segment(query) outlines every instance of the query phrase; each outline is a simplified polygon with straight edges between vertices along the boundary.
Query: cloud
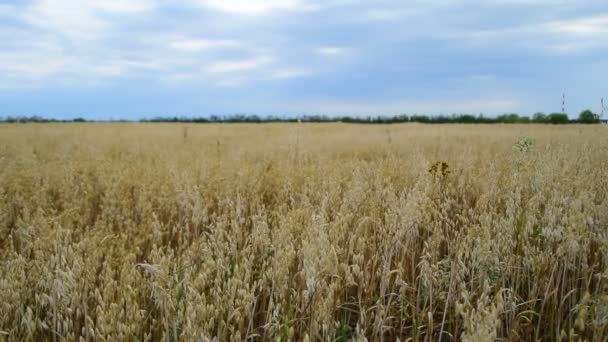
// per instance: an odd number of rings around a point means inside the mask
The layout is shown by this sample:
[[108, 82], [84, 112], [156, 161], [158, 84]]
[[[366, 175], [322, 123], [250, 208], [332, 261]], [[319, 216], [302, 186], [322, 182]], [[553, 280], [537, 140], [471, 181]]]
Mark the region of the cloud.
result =
[[225, 60], [215, 61], [211, 63], [206, 67], [206, 71], [212, 73], [231, 73], [255, 70], [260, 68], [266, 66], [271, 63], [273, 59], [268, 56], [257, 56], [251, 58], [243, 59]]
[[213, 49], [228, 48], [240, 47], [242, 44], [235, 40], [219, 40], [207, 39], [185, 38], [179, 38], [170, 42], [169, 45], [173, 49], [185, 51], [197, 51]]
[[308, 70], [306, 70], [295, 68], [280, 68], [282, 69], [277, 69], [271, 72], [270, 74], [270, 78], [273, 79], [288, 79], [310, 75], [313, 73]]
[[0, 83], [13, 89], [34, 86], [38, 88], [32, 102], [60, 87], [67, 95], [89, 85], [101, 86], [105, 90], [91, 97], [106, 96], [114, 89], [140, 89], [145, 93], [169, 89], [180, 94], [189, 94], [192, 88], [202, 94], [191, 102], [219, 103], [222, 97], [231, 99], [215, 109], [229, 111], [236, 106], [234, 99], [261, 99], [254, 112], [288, 99], [294, 103], [290, 110], [301, 108], [326, 112], [436, 111], [440, 112], [513, 110], [530, 104], [535, 96], [553, 100], [555, 88], [571, 83], [582, 84], [581, 96], [596, 96], [597, 82], [588, 81], [599, 73], [597, 68], [582, 75], [580, 69], [603, 61], [608, 48], [608, 5], [598, 0], [575, 2], [563, 0], [414, 0], [403, 2], [384, 0], [188, 0], [181, 2], [158, 0], [109, 1], [105, 0], [27, 0], [0, 4]]
[[0, 82], [9, 80], [13, 85], [26, 84], [31, 87], [37, 85], [43, 85], [49, 81], [55, 84], [60, 84], [66, 81], [82, 85], [100, 84], [105, 81], [137, 72], [161, 71], [161, 66], [153, 61], [118, 58], [100, 61], [86, 57], [66, 55], [60, 52], [49, 51], [45, 55], [37, 58], [27, 53], [19, 53], [5, 54], [0, 57], [0, 70], [4, 77], [0, 77]]
[[559, 34], [565, 34], [579, 36], [594, 36], [606, 34], [608, 33], [608, 15], [595, 15], [597, 16], [592, 16], [570, 19], [551, 21], [541, 25], [541, 28], [548, 33]]
[[218, 11], [233, 15], [254, 16], [261, 16], [270, 14], [274, 12], [283, 11], [306, 10], [310, 10], [317, 7], [300, 0], [195, 0], [196, 4], [202, 5], [212, 9]]
[[23, 14], [25, 21], [35, 27], [73, 39], [80, 40], [93, 40], [99, 37], [110, 26], [108, 22], [98, 17], [89, 7], [76, 5], [76, 6], [68, 1], [62, 1], [45, 0], [33, 3], [30, 7], [26, 8]]
[[92, 40], [97, 39], [113, 26], [113, 21], [106, 16], [136, 15], [148, 12], [155, 8], [156, 3], [152, 0], [109, 1], [101, 0], [89, 0], [85, 1], [71, 0], [35, 0], [23, 10], [21, 17], [32, 26], [40, 28], [49, 33], [56, 33], [75, 40]]
[[[90, 6], [94, 9], [98, 9], [107, 13], [114, 14], [138, 14], [142, 13], [149, 12], [156, 8], [157, 4], [155, 0], [140, 0], [118, 1], [94, 0], [89, 0], [88, 2]], [[79, 1], [73, 1], [74, 5], [77, 6], [82, 2]]]
[[230, 88], [239, 87], [244, 85], [251, 80], [245, 77], [228, 77], [230, 78], [226, 78], [222, 79], [216, 83], [217, 86], [222, 87]]
[[365, 18], [377, 20], [393, 20], [397, 19], [402, 15], [397, 11], [389, 9], [373, 9], [371, 10], [366, 12], [364, 15]]
[[535, 50], [548, 54], [566, 54], [605, 48], [608, 44], [603, 38], [608, 32], [608, 15], [593, 15], [573, 18], [553, 19], [527, 24], [513, 24], [498, 28], [478, 29], [454, 29], [450, 31], [446, 30], [440, 34], [445, 38], [463, 42], [470, 46], [504, 45]]
[[366, 20], [373, 21], [387, 22], [400, 20], [407, 17], [420, 16], [424, 14], [426, 9], [422, 8], [402, 8], [380, 7], [373, 7], [375, 8], [365, 9], [362, 13], [360, 19]]
[[[67, 83], [85, 85], [98, 84], [124, 76], [162, 69], [162, 64], [157, 62], [154, 58], [147, 58], [143, 56], [130, 56], [126, 53], [112, 53], [105, 51], [89, 47], [77, 49], [67, 49], [62, 38], [51, 34], [43, 33], [33, 35], [26, 29], [9, 29], [0, 33], [0, 82], [8, 83], [18, 88], [26, 87], [42, 87], [56, 86]], [[100, 51], [103, 51], [104, 55], [99, 55]]]
[[322, 47], [317, 49], [317, 52], [322, 55], [327, 56], [335, 56], [340, 55], [346, 53], [347, 49], [342, 47], [332, 46], [325, 46], [327, 47]]
[[300, 109], [309, 113], [329, 113], [335, 115], [393, 115], [405, 113], [423, 113], [440, 114], [463, 113], [500, 113], [516, 109], [519, 104], [517, 100], [511, 99], [467, 99], [458, 101], [446, 100], [424, 101], [411, 101], [369, 100], [365, 101], [357, 100], [314, 100], [298, 103], [298, 106], [292, 110]]

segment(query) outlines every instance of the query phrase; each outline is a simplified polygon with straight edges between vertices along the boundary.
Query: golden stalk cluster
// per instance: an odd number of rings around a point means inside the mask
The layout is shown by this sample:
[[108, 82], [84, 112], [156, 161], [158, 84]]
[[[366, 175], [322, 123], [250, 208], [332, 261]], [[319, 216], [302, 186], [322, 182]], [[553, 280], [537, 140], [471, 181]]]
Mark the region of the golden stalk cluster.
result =
[[191, 125], [175, 124], [87, 124], [0, 124], [0, 340], [108, 341], [131, 340], [154, 341], [323, 341], [466, 340], [470, 341], [601, 340], [608, 338], [608, 139], [603, 126], [467, 125], [226, 124]]

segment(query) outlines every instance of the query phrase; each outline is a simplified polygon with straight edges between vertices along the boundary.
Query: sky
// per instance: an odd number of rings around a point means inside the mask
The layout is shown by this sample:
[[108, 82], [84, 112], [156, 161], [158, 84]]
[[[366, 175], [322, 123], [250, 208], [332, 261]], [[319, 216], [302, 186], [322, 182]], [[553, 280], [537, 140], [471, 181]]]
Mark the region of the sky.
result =
[[562, 93], [566, 93], [566, 111], [573, 117], [586, 108], [601, 112], [600, 97], [608, 98], [608, 0], [391, 0], [118, 0], [0, 0], [0, 115], [37, 115], [61, 119], [80, 117], [91, 119], [136, 119], [160, 116], [198, 116], [235, 114], [282, 115], [322, 114], [331, 115], [367, 115], [481, 113], [492, 115], [513, 112], [528, 116], [538, 111], [560, 112]]

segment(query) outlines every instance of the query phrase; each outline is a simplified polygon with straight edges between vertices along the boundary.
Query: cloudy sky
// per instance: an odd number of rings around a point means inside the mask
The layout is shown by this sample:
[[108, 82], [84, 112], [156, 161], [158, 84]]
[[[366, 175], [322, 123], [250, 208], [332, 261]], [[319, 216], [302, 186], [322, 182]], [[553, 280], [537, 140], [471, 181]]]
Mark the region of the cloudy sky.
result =
[[566, 92], [566, 110], [573, 116], [585, 107], [600, 111], [600, 97], [608, 97], [608, 1], [604, 0], [386, 0], [120, 0], [0, 0], [0, 116], [34, 114], [60, 118], [119, 118], [134, 119], [159, 115], [200, 115], [242, 113], [271, 114], [341, 114], [452, 113], [465, 112], [494, 114], [514, 111], [528, 115], [538, 111], [560, 111], [562, 92]]

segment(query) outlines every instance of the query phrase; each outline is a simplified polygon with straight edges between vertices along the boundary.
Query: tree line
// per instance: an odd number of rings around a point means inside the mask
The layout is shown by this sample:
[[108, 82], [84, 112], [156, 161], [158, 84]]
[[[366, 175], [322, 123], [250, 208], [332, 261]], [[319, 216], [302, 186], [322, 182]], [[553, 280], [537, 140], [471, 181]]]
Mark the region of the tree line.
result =
[[[440, 115], [422, 115], [416, 114], [412, 115], [378, 116], [338, 116], [316, 115], [290, 116], [285, 117], [238, 114], [226, 116], [211, 115], [207, 117], [167, 116], [140, 119], [139, 122], [154, 122], [203, 123], [261, 123], [284, 122], [310, 122], [314, 123], [335, 122], [370, 124], [387, 124], [412, 122], [437, 124], [448, 123], [479, 124], [479, 123], [490, 124], [504, 123], [508, 124], [523, 123], [567, 124], [576, 123], [590, 124], [602, 122], [599, 114], [594, 113], [590, 110], [583, 110], [576, 119], [570, 119], [566, 113], [556, 113], [546, 114], [541, 112], [535, 113], [532, 117], [524, 116], [514, 113], [508, 113], [494, 117], [466, 114]], [[46, 118], [39, 116], [9, 116], [0, 119], [1, 122], [14, 123], [36, 122], [40, 123], [65, 122], [95, 122], [99, 120], [87, 120], [81, 117], [65, 120]], [[132, 120], [109, 120], [119, 122], [132, 122]]]

